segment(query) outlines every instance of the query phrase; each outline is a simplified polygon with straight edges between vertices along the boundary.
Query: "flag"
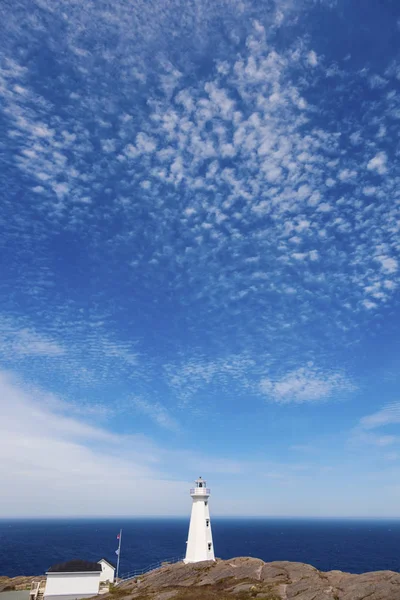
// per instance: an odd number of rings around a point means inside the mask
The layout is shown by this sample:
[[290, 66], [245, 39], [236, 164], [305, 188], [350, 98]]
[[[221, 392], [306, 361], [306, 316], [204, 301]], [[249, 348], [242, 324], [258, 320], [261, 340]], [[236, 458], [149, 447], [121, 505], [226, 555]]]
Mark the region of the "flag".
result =
[[119, 555], [119, 547], [115, 552], [118, 557]]
[[119, 541], [120, 537], [120, 534], [117, 534], [117, 538]]

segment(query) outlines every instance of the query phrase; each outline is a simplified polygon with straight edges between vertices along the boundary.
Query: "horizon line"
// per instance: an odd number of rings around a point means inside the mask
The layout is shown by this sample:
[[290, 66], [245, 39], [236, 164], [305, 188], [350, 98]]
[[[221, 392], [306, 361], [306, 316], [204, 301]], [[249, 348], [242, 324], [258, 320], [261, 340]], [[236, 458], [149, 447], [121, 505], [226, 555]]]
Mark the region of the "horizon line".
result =
[[[188, 519], [191, 515], [168, 515], [151, 514], [147, 515], [49, 515], [20, 515], [0, 516], [0, 521], [21, 520], [71, 520], [75, 519], [80, 520], [110, 520], [127, 519], [131, 520], [138, 519]], [[248, 515], [244, 514], [226, 515], [215, 514], [210, 518], [215, 519], [257, 519], [280, 520], [347, 520], [351, 519], [356, 520], [400, 520], [400, 515], [396, 516], [346, 515], [348, 516], [328, 515], [319, 516], [295, 515]]]

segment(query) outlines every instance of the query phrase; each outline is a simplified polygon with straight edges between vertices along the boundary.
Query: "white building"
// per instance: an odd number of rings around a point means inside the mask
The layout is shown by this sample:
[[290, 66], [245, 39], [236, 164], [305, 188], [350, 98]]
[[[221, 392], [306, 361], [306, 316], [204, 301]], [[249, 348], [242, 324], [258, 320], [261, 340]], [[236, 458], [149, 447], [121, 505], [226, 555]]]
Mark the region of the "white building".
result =
[[104, 558], [97, 562], [101, 565], [102, 570], [100, 574], [100, 582], [105, 582], [114, 583], [115, 573], [115, 566], [110, 563], [105, 559]]
[[71, 560], [71, 561], [51, 567], [46, 574], [47, 578], [44, 593], [44, 600], [63, 600], [77, 600], [84, 598], [91, 597], [99, 593], [100, 581], [100, 577], [102, 573], [102, 564], [79, 560]]
[[186, 554], [184, 561], [186, 563], [191, 563], [209, 560], [215, 560], [210, 517], [208, 502], [211, 490], [207, 489], [206, 482], [200, 477], [195, 483], [195, 488], [190, 490], [190, 494], [193, 500], [187, 545]]

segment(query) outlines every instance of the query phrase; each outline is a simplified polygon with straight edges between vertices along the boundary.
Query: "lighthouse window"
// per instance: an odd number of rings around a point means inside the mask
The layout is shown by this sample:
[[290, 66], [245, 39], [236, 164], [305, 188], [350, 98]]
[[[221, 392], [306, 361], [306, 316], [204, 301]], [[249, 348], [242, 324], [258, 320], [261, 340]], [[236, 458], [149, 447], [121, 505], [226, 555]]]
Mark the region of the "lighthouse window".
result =
[[208, 549], [210, 552], [212, 544], [210, 543], [208, 543]]
[[208, 501], [205, 501], [205, 506], [209, 505], [208, 504]]
[[210, 523], [209, 519], [206, 519], [206, 526], [209, 527], [209, 523]]
[[201, 487], [202, 489], [203, 485], [200, 481], [199, 486], [200, 489]]

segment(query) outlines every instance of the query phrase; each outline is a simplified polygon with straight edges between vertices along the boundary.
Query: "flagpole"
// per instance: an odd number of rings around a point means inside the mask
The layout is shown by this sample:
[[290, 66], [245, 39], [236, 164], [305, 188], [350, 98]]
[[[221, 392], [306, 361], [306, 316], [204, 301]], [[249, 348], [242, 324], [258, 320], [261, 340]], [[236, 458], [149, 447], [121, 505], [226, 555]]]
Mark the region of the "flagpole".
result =
[[122, 529], [120, 529], [119, 540], [118, 554], [117, 563], [116, 578], [118, 582], [119, 570], [120, 558], [120, 554], [122, 535]]

